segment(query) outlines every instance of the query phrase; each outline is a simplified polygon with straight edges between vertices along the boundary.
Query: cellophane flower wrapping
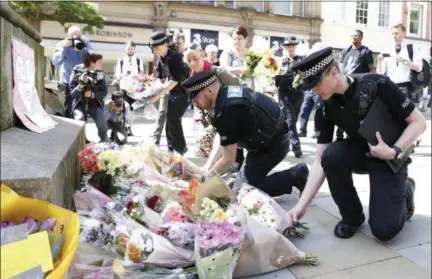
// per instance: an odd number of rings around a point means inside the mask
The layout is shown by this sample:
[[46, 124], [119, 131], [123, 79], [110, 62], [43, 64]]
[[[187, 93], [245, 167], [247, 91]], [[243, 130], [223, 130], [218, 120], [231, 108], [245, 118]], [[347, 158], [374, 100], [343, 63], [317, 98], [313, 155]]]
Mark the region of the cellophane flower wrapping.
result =
[[244, 183], [242, 188], [241, 188], [237, 197], [237, 202], [239, 206], [246, 210], [249, 216], [261, 224], [267, 227], [275, 230], [281, 233], [286, 229], [292, 225], [292, 221], [288, 218], [286, 213], [276, 201], [271, 197], [265, 193], [258, 189], [254, 187]]
[[213, 222], [198, 225], [195, 237], [195, 253], [196, 265], [198, 270], [199, 278], [207, 279], [229, 279], [233, 277], [233, 273], [239, 257], [241, 247], [245, 233], [243, 228], [238, 224], [232, 224], [228, 222]]

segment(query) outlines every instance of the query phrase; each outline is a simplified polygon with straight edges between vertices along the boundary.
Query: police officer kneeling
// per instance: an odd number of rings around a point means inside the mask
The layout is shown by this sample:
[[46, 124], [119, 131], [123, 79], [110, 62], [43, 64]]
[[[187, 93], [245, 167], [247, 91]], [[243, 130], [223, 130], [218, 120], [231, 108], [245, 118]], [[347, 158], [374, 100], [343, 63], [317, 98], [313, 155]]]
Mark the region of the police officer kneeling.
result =
[[[350, 238], [365, 220], [362, 205], [353, 184], [352, 172], [368, 173], [370, 182], [369, 223], [372, 232], [377, 239], [384, 241], [390, 240], [401, 231], [406, 221], [411, 218], [414, 212], [414, 181], [407, 177], [407, 162], [395, 173], [386, 161], [400, 158], [400, 154], [407, 150], [426, 129], [426, 122], [422, 115], [393, 82], [384, 76], [376, 74], [363, 74], [344, 76], [333, 58], [332, 48], [328, 47], [315, 52], [296, 64], [291, 68], [303, 78], [303, 88], [312, 90], [324, 100], [319, 106], [315, 118], [317, 131], [319, 134], [315, 160], [312, 166], [308, 180], [299, 202], [289, 213], [295, 222], [303, 217], [310, 203], [326, 177], [333, 198], [339, 209], [342, 219], [335, 227], [334, 234], [340, 238]], [[407, 127], [393, 146], [389, 146], [383, 141], [379, 132], [376, 134], [378, 142], [375, 146], [370, 145], [358, 132], [368, 110], [378, 99], [386, 106], [393, 119], [402, 127]], [[348, 134], [349, 138], [331, 143], [335, 125], [342, 128]]]
[[[248, 152], [247, 156], [238, 175], [237, 180], [248, 183], [266, 192], [273, 197], [291, 193], [292, 185], [302, 191], [306, 181], [308, 173], [308, 167], [303, 163], [286, 170], [267, 176], [269, 172], [285, 158], [289, 150], [288, 127], [286, 116], [275, 101], [260, 93], [254, 92], [247, 87], [237, 86], [228, 86], [222, 87], [215, 75], [215, 69], [204, 71], [193, 76], [182, 83], [182, 87], [186, 90], [190, 98], [196, 106], [206, 111], [214, 111], [214, 116], [210, 117], [212, 124], [216, 129], [221, 139], [220, 146], [213, 149], [203, 170], [203, 174], [215, 171], [220, 174], [224, 172], [235, 162], [237, 145], [244, 147]], [[235, 185], [242, 186], [236, 180]], [[236, 187], [234, 192], [240, 189]]]

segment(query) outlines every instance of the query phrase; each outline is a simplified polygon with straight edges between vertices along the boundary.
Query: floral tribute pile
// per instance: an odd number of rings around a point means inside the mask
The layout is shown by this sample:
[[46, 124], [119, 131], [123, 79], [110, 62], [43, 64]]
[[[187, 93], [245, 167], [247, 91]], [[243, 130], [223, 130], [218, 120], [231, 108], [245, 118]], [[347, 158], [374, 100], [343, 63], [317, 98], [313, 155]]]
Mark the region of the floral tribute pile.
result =
[[[84, 259], [87, 253], [79, 250], [69, 275], [95, 279], [110, 278], [228, 278], [248, 276], [273, 271], [296, 263], [317, 264], [317, 258], [306, 254], [298, 249], [288, 240], [286, 231], [296, 232], [296, 224], [292, 224], [278, 204], [271, 197], [246, 184], [238, 197], [234, 196], [231, 190], [219, 175], [213, 174], [200, 181], [190, 175], [200, 170], [192, 162], [176, 154], [168, 154], [161, 152], [153, 145], [127, 146], [120, 150], [113, 144], [93, 144], [88, 146], [78, 154], [83, 171], [83, 188], [74, 195], [75, 203], [81, 222], [80, 246], [89, 245], [98, 251], [98, 256], [104, 259], [96, 263]], [[99, 179], [97, 184], [91, 182], [95, 180], [95, 176], [109, 177], [111, 179]], [[263, 258], [252, 260], [254, 255], [268, 255], [267, 259]]]

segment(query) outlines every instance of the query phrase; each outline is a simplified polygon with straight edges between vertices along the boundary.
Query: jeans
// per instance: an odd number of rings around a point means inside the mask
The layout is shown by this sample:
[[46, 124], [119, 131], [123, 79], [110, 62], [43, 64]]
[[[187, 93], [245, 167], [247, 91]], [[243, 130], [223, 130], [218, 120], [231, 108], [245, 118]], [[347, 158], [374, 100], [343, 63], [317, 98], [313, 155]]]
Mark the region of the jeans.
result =
[[320, 99], [319, 95], [314, 94], [312, 91], [306, 91], [305, 94], [302, 106], [301, 105], [300, 116], [300, 131], [306, 134], [307, 132], [307, 126], [309, 119], [311, 113], [314, 107]]
[[[98, 132], [99, 137], [102, 142], [107, 142], [108, 140], [107, 131], [108, 133], [108, 127], [106, 119], [104, 113], [103, 109], [99, 107], [95, 107], [93, 108], [88, 108], [88, 113], [92, 118], [97, 126]], [[81, 105], [77, 105], [79, 106], [76, 106], [73, 112], [73, 118], [77, 120], [86, 121], [86, 114], [84, 113], [84, 109]]]
[[168, 97], [168, 101], [166, 123], [166, 131], [168, 150], [177, 152], [184, 155], [186, 148], [186, 143], [183, 131], [182, 122], [182, 118], [184, 114], [189, 106], [188, 95], [185, 93], [170, 93]]
[[160, 98], [159, 103], [159, 115], [157, 120], [156, 121], [156, 128], [153, 135], [154, 140], [156, 144], [159, 144], [162, 133], [163, 130], [166, 122], [167, 115], [167, 111], [169, 95], [165, 95]]
[[71, 94], [70, 88], [68, 83], [63, 83], [64, 89], [64, 94], [65, 98], [64, 102], [65, 110], [65, 117], [69, 118], [73, 118], [72, 107], [73, 100]]
[[369, 224], [372, 232], [377, 239], [384, 241], [389, 240], [396, 236], [402, 229], [405, 223], [407, 215], [407, 203], [412, 197], [406, 186], [407, 174], [407, 165], [403, 166], [399, 172], [395, 174], [388, 164], [383, 160], [367, 157], [368, 146], [353, 139], [347, 139], [334, 142], [323, 152], [321, 163], [333, 198], [338, 207], [343, 220], [344, 221], [351, 224], [359, 224], [362, 218], [363, 208], [353, 183], [352, 173], [368, 173], [370, 182], [369, 219]]

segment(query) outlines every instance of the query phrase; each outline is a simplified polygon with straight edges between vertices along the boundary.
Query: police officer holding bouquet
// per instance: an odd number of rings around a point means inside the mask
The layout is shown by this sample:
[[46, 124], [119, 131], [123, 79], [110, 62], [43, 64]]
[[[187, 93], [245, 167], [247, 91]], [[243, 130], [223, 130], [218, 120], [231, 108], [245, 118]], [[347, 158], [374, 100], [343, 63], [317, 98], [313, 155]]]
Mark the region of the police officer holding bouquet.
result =
[[[333, 198], [343, 219], [335, 226], [334, 235], [340, 238], [350, 238], [365, 220], [362, 205], [353, 184], [352, 173], [368, 173], [370, 182], [369, 223], [373, 235], [383, 242], [395, 237], [402, 229], [406, 221], [410, 219], [414, 213], [414, 181], [407, 176], [407, 165], [410, 159], [405, 153], [426, 129], [426, 121], [413, 104], [388, 77], [372, 73], [345, 75], [334, 60], [332, 48], [326, 47], [313, 53], [291, 67], [303, 78], [303, 89], [311, 89], [324, 100], [318, 105], [315, 118], [318, 135], [316, 157], [311, 169], [304, 191], [298, 203], [289, 213], [295, 222], [303, 217], [310, 203], [326, 178]], [[365, 119], [376, 103], [382, 103], [388, 109], [387, 113], [400, 128], [401, 134], [396, 134], [397, 141], [389, 146], [384, 140], [384, 129], [371, 131], [376, 138], [363, 136], [361, 125], [367, 125]], [[350, 136], [344, 140], [332, 142], [335, 125], [341, 128]], [[399, 158], [407, 158], [397, 172], [390, 166], [389, 162], [401, 160]], [[370, 144], [372, 138], [377, 145]]]
[[181, 121], [182, 117], [186, 111], [189, 104], [186, 92], [181, 88], [180, 84], [189, 77], [189, 68], [183, 60], [183, 54], [173, 50], [169, 47], [170, 41], [169, 37], [163, 32], [158, 31], [153, 33], [150, 39], [149, 45], [153, 52], [158, 58], [156, 73], [156, 77], [160, 80], [168, 80], [169, 86], [159, 94], [152, 98], [150, 102], [155, 102], [161, 98], [168, 91], [169, 91], [167, 112], [166, 133], [169, 151], [176, 151], [181, 154], [186, 153], [187, 149]]
[[267, 176], [269, 172], [285, 158], [289, 149], [288, 128], [285, 114], [274, 100], [260, 93], [255, 92], [244, 86], [222, 86], [215, 75], [215, 68], [198, 73], [183, 82], [182, 85], [195, 105], [205, 111], [210, 111], [214, 109], [214, 117], [209, 117], [220, 136], [220, 149], [213, 149], [206, 164], [199, 175], [215, 172], [222, 174], [235, 162], [238, 144], [243, 147], [249, 152], [236, 178], [234, 192], [238, 191], [244, 181], [262, 190], [272, 196], [278, 196], [291, 193], [293, 186], [302, 191], [308, 174], [307, 166], [303, 163], [286, 170]]

